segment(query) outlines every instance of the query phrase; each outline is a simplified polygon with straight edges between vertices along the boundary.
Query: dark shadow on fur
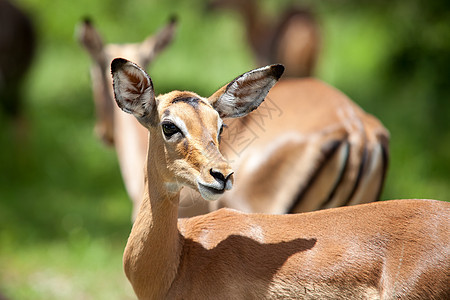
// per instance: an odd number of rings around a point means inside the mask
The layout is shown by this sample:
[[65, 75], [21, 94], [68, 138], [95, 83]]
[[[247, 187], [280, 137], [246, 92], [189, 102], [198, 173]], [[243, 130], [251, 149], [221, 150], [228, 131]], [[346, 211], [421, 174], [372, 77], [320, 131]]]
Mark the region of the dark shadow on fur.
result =
[[[190, 239], [185, 239], [181, 260], [178, 271], [181, 276], [176, 278], [174, 282], [192, 282], [191, 290], [202, 290], [202, 287], [198, 286], [198, 281], [193, 280], [199, 273], [208, 274], [205, 279], [201, 284], [207, 286], [216, 286], [218, 293], [222, 294], [229, 289], [236, 290], [236, 287], [246, 294], [251, 295], [253, 293], [247, 290], [249, 286], [258, 283], [258, 285], [264, 284], [268, 287], [273, 281], [274, 276], [291, 256], [298, 253], [310, 250], [316, 245], [317, 239], [304, 239], [300, 238], [289, 241], [285, 241], [271, 244], [261, 243], [246, 236], [234, 235], [230, 235], [215, 247], [211, 249], [205, 249], [201, 244]], [[203, 266], [201, 270], [197, 266]], [[186, 291], [188, 295], [190, 291]]]

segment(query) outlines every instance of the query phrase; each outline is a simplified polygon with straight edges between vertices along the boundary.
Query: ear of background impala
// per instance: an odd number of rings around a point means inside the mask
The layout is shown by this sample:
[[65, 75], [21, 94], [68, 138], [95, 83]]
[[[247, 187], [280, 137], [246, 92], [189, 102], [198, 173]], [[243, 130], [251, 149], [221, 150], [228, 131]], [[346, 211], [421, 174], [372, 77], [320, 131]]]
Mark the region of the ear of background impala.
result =
[[245, 29], [246, 41], [253, 52], [255, 62], [259, 65], [266, 65], [272, 63], [280, 63], [286, 66], [285, 77], [306, 77], [310, 76], [314, 73], [321, 42], [320, 24], [312, 8], [306, 4], [292, 3], [283, 7], [283, 11], [278, 11], [273, 15], [264, 10], [260, 2], [251, 0], [211, 0], [207, 2], [206, 8], [208, 11], [231, 10], [236, 14], [240, 14], [243, 29]]
[[98, 63], [104, 63], [104, 58], [103, 53], [104, 44], [102, 39], [98, 31], [94, 27], [91, 20], [89, 18], [85, 18], [82, 23], [79, 27], [77, 36], [80, 43], [87, 51], [90, 55], [92, 59]]
[[168, 23], [154, 35], [148, 36], [145, 41], [141, 44], [140, 51], [142, 59], [142, 63], [142, 67], [146, 68], [149, 62], [150, 62], [171, 43], [175, 35], [177, 24], [177, 20], [176, 16], [171, 16]]

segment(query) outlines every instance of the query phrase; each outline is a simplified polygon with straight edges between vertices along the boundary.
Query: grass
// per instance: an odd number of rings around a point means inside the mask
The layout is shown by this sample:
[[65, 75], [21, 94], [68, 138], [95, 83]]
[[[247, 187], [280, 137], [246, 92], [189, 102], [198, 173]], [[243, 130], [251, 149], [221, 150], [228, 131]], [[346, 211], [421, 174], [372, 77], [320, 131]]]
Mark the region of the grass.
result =
[[[134, 299], [133, 293], [122, 271], [121, 256], [131, 226], [130, 221], [131, 206], [124, 189], [114, 151], [103, 146], [93, 134], [94, 114], [88, 69], [89, 59], [74, 38], [74, 26], [86, 15], [91, 16], [106, 41], [123, 42], [140, 41], [163, 25], [173, 13], [178, 15], [179, 25], [175, 42], [155, 62], [149, 70], [158, 93], [174, 89], [190, 89], [206, 96], [237, 75], [254, 67], [251, 54], [243, 40], [244, 36], [239, 17], [229, 12], [210, 14], [203, 10], [204, 1], [86, 1], [19, 0], [20, 4], [33, 15], [39, 38], [38, 51], [23, 90], [26, 105], [25, 120], [19, 129], [4, 118], [0, 120], [0, 291], [12, 299]], [[342, 90], [368, 111], [378, 116], [391, 131], [391, 162], [383, 198], [435, 198], [445, 200], [450, 199], [450, 158], [447, 150], [450, 146], [449, 129], [443, 117], [449, 114], [436, 99], [447, 96], [432, 88], [432, 76], [415, 72], [407, 81], [389, 81], [385, 73], [396, 39], [389, 24], [379, 12], [363, 8], [355, 10], [321, 1], [318, 5], [324, 34], [323, 50], [317, 72], [318, 77]], [[278, 6], [267, 2], [270, 9]]]
[[50, 242], [30, 245], [26, 248], [17, 249], [16, 247], [2, 245], [0, 263], [2, 267], [0, 278], [4, 292], [13, 299], [107, 299], [134, 299], [131, 287], [125, 279], [121, 269], [121, 245], [112, 245], [108, 239], [91, 239], [87, 232], [81, 231], [70, 235], [68, 241]]

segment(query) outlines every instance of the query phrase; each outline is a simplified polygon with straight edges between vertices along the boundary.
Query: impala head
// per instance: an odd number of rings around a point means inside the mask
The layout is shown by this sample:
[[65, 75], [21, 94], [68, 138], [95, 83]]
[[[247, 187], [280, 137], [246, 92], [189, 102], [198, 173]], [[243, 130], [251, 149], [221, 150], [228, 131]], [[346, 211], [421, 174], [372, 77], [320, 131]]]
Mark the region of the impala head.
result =
[[150, 132], [149, 155], [148, 159], [156, 161], [158, 175], [165, 183], [169, 190], [176, 192], [184, 185], [199, 191], [203, 198], [210, 200], [215, 200], [226, 190], [231, 189], [233, 180], [233, 171], [218, 149], [223, 123], [222, 118], [234, 118], [244, 116], [259, 106], [262, 102], [270, 89], [283, 73], [284, 67], [280, 65], [274, 65], [265, 67], [248, 72], [238, 77], [220, 89], [208, 98], [204, 98], [192, 92], [173, 91], [169, 93], [155, 97], [152, 81], [145, 71], [135, 64], [119, 57], [112, 62], [111, 69], [113, 77], [115, 98], [119, 107], [126, 112], [134, 115]]
[[102, 140], [108, 144], [114, 144], [114, 126], [113, 117], [114, 99], [111, 88], [110, 63], [116, 57], [124, 57], [130, 60], [134, 61], [145, 69], [162, 50], [171, 43], [175, 32], [176, 22], [176, 18], [171, 18], [167, 25], [154, 35], [150, 35], [142, 43], [124, 44], [104, 44], [101, 36], [88, 19], [84, 20], [78, 31], [78, 37], [79, 41], [91, 56], [93, 63], [91, 70], [93, 85], [94, 99], [96, 107], [97, 118], [95, 130]]

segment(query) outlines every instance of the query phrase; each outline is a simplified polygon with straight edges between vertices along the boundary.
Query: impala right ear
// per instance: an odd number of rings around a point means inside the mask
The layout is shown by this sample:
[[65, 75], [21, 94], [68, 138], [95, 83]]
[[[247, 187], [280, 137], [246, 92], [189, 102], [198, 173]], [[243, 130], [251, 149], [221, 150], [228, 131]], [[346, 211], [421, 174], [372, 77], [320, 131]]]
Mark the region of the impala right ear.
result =
[[239, 76], [229, 83], [221, 88], [208, 98], [209, 103], [214, 107], [219, 114], [221, 118], [232, 118], [243, 117], [258, 107], [263, 102], [269, 91], [275, 84], [284, 72], [284, 66], [279, 64], [274, 65], [270, 65], [247, 72]]
[[114, 93], [116, 102], [121, 109], [126, 112], [132, 114], [142, 123], [146, 123], [147, 119], [150, 117], [153, 110], [156, 106], [155, 101], [155, 95], [153, 85], [151, 79], [145, 71], [137, 65], [129, 61], [122, 58], [115, 58], [111, 64], [111, 69], [113, 80]]

